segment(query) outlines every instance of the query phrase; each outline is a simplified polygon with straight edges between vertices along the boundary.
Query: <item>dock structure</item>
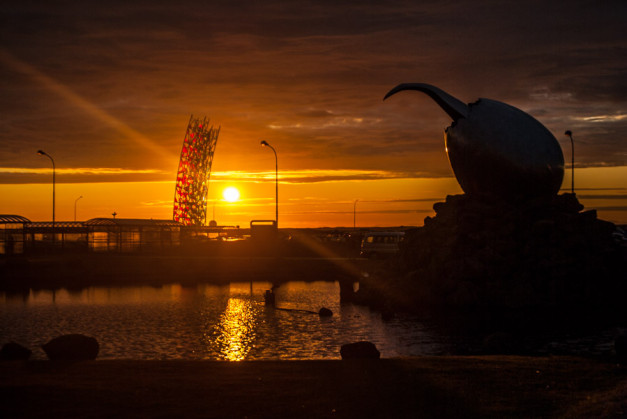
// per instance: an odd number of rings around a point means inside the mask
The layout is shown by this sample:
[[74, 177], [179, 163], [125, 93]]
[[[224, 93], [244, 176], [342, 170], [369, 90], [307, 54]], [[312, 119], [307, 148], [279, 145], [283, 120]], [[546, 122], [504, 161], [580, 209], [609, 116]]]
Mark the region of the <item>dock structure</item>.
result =
[[0, 214], [0, 258], [22, 255], [32, 256], [49, 254], [118, 253], [143, 253], [171, 251], [179, 248], [183, 250], [206, 248], [212, 244], [225, 243], [241, 239], [242, 230], [233, 226], [186, 226], [179, 222], [168, 219], [94, 218], [84, 221], [58, 221], [53, 224], [51, 221], [31, 221], [24, 216], [9, 214]]

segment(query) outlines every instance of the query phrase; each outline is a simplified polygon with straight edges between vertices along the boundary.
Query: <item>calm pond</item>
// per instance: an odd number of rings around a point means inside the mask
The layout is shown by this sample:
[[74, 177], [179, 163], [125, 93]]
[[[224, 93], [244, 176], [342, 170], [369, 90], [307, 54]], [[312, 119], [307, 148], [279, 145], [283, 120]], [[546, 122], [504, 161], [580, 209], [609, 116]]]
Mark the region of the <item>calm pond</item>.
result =
[[[264, 306], [264, 292], [272, 287], [270, 283], [254, 282], [250, 283], [234, 283], [225, 286], [203, 285], [186, 287], [176, 284], [158, 287], [141, 286], [129, 287], [93, 287], [79, 290], [33, 291], [23, 294], [0, 293], [0, 345], [12, 340], [33, 349], [32, 359], [47, 359], [39, 346], [60, 334], [79, 333], [95, 337], [100, 343], [99, 359], [203, 359], [226, 360], [339, 359], [341, 344], [364, 340], [374, 342], [383, 357], [444, 354], [448, 352], [447, 344], [434, 332], [412, 317], [399, 317], [383, 322], [380, 314], [361, 306], [340, 303], [338, 282], [288, 282], [276, 289], [276, 309]], [[324, 318], [316, 314], [322, 306], [334, 312], [332, 317]]]

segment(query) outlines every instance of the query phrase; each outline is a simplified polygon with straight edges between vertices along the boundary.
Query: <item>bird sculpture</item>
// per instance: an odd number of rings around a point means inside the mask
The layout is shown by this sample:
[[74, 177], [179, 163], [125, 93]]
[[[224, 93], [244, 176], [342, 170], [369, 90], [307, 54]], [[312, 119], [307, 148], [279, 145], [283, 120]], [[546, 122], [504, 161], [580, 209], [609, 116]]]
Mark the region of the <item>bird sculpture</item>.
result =
[[554, 197], [561, 187], [564, 174], [564, 157], [558, 141], [540, 122], [521, 110], [505, 103], [494, 100], [481, 98], [475, 102], [467, 105], [437, 87], [422, 83], [405, 83], [397, 86], [385, 95], [384, 100], [400, 91], [409, 90], [417, 90], [430, 96], [454, 121], [445, 131], [445, 146], [452, 169], [462, 189], [467, 195], [487, 199], [496, 199], [512, 201]]

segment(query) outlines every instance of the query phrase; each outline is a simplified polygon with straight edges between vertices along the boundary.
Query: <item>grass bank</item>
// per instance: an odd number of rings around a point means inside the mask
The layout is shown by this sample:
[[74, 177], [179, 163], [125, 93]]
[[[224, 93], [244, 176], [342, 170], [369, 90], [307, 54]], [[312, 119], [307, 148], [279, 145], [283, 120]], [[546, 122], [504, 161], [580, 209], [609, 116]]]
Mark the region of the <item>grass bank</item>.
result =
[[102, 361], [67, 363], [41, 361], [0, 363], [0, 417], [174, 417], [259, 418], [294, 417], [321, 418], [510, 417], [617, 417], [627, 413], [627, 369], [622, 366], [591, 359], [566, 357], [520, 357], [488, 356], [484, 357], [424, 357], [405, 359], [384, 359], [377, 362], [313, 361], [252, 361], [237, 363], [210, 361]]

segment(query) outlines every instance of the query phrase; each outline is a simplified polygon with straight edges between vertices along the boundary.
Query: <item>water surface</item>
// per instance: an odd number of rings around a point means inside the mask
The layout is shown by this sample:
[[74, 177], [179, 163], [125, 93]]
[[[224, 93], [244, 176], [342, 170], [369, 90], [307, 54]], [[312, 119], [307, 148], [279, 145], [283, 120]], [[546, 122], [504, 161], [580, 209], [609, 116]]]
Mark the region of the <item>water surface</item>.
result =
[[[340, 304], [338, 282], [289, 282], [276, 289], [276, 305], [280, 310], [265, 306], [263, 296], [271, 283], [255, 282], [250, 283], [234, 283], [225, 286], [203, 285], [186, 287], [176, 284], [157, 287], [142, 286], [124, 287], [92, 287], [80, 290], [32, 291], [22, 295], [0, 293], [0, 345], [12, 340], [33, 349], [33, 359], [46, 359], [39, 346], [60, 334], [79, 333], [95, 337], [101, 345], [99, 359], [212, 359], [217, 360], [338, 359], [341, 345], [361, 340], [373, 341], [384, 357], [444, 354], [449, 348], [434, 332], [414, 318], [401, 316], [384, 322], [379, 313], [351, 304]], [[331, 318], [322, 318], [316, 314], [321, 307], [330, 308], [334, 314]]]

